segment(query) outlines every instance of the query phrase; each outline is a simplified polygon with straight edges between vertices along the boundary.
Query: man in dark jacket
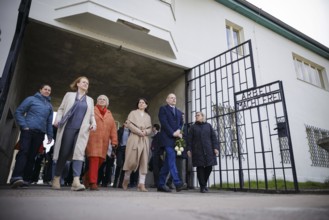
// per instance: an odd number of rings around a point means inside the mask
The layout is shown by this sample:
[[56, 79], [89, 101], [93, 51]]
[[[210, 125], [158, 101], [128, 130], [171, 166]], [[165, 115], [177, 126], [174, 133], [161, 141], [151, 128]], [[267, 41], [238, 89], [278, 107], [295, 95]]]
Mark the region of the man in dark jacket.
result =
[[125, 159], [125, 153], [126, 145], [130, 131], [127, 127], [126, 121], [119, 129], [118, 132], [118, 147], [116, 150], [116, 162], [115, 177], [113, 185], [114, 188], [119, 187], [117, 188], [122, 188], [122, 184], [124, 175], [124, 171], [122, 169]]
[[174, 184], [177, 192], [181, 190], [187, 186], [183, 183], [179, 177], [177, 170], [176, 163], [176, 156], [174, 148], [175, 146], [175, 142], [177, 138], [182, 138], [182, 134], [181, 131], [183, 123], [182, 118], [182, 112], [176, 108], [176, 98], [175, 94], [170, 93], [167, 97], [166, 101], [168, 105], [161, 106], [158, 114], [159, 120], [161, 124], [161, 141], [164, 147], [166, 154], [164, 164], [161, 169], [160, 174], [158, 186], [158, 191], [163, 192], [172, 192], [165, 184], [169, 171], [173, 179]]
[[152, 138], [151, 146], [152, 156], [150, 162], [150, 171], [154, 172], [153, 173], [154, 181], [154, 186], [156, 187], [158, 186], [159, 174], [161, 168], [163, 163], [161, 156], [163, 156], [163, 147], [161, 143], [160, 136], [160, 125], [158, 124], [154, 124], [153, 127], [153, 131], [154, 135]]

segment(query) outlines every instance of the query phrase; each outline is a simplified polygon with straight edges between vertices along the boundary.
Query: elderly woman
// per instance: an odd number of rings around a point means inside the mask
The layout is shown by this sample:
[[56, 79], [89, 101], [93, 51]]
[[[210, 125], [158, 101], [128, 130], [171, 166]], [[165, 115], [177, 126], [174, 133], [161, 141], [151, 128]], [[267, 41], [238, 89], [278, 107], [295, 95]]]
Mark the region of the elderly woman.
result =
[[192, 157], [192, 165], [197, 168], [197, 177], [199, 182], [200, 188], [200, 192], [203, 193], [207, 192], [208, 190], [206, 186], [211, 172], [212, 170], [212, 166], [217, 165], [216, 157], [219, 152], [219, 145], [217, 137], [210, 123], [205, 122], [205, 118], [203, 112], [196, 112], [195, 117], [196, 117], [196, 121], [191, 127], [188, 134], [188, 138], [187, 153], [189, 157]]
[[86, 155], [88, 159], [89, 164], [89, 168], [85, 174], [84, 179], [85, 187], [90, 187], [90, 190], [98, 190], [97, 184], [98, 176], [98, 170], [104, 161], [105, 161], [108, 150], [110, 144], [115, 147], [118, 144], [116, 124], [111, 112], [107, 108], [109, 104], [109, 100], [107, 96], [101, 94], [97, 99], [97, 103], [94, 109], [97, 126], [97, 131], [90, 133], [90, 134], [86, 150]]
[[73, 179], [71, 190], [76, 191], [81, 191], [85, 189], [85, 186], [80, 183], [80, 176], [85, 156], [85, 150], [89, 136], [90, 130], [95, 131], [96, 129], [96, 123], [94, 115], [94, 102], [92, 98], [86, 95], [89, 87], [89, 81], [87, 77], [81, 76], [72, 82], [70, 86], [74, 92], [68, 92], [66, 93], [58, 110], [54, 125], [56, 127], [58, 127], [57, 134], [57, 138], [55, 143], [53, 160], [57, 160], [52, 186], [53, 189], [60, 189], [60, 177], [67, 161], [72, 159]]
[[38, 150], [42, 144], [46, 133], [48, 137], [48, 144], [52, 141], [53, 135], [52, 123], [53, 115], [53, 109], [50, 100], [51, 86], [44, 84], [40, 86], [40, 87], [38, 92], [33, 96], [27, 97], [18, 107], [15, 112], [15, 118], [21, 130], [20, 139], [20, 149], [16, 157], [15, 167], [10, 182], [13, 189], [27, 184], [31, 179], [32, 172], [34, 163]]
[[145, 180], [148, 168], [149, 145], [150, 145], [149, 137], [152, 133], [152, 128], [151, 119], [147, 111], [148, 104], [147, 100], [143, 98], [139, 98], [136, 107], [138, 108], [130, 112], [126, 121], [128, 127], [131, 132], [128, 138], [126, 147], [125, 160], [123, 168], [125, 172], [124, 179], [122, 185], [123, 190], [127, 190], [130, 177], [131, 173], [139, 168], [139, 178], [138, 191], [146, 192], [148, 191], [145, 187]]

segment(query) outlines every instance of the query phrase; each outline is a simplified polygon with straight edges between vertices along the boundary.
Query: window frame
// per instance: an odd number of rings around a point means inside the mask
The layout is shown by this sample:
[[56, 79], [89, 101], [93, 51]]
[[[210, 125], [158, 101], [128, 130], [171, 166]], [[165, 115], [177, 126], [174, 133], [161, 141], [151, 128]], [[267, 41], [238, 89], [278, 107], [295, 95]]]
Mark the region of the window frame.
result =
[[297, 79], [327, 91], [329, 90], [328, 76], [327, 75], [325, 68], [313, 62], [298, 55], [293, 53], [293, 57], [294, 67]]
[[[235, 47], [243, 43], [244, 41], [243, 28], [240, 26], [226, 19], [225, 24], [226, 42], [228, 49], [234, 48]], [[243, 53], [242, 48], [239, 47], [237, 50], [238, 54], [242, 55]]]

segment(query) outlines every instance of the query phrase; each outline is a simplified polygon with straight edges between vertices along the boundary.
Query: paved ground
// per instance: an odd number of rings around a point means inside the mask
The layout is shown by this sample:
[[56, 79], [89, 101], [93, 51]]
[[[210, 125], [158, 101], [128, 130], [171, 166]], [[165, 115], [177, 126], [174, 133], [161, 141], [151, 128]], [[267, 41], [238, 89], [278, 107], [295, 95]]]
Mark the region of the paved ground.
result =
[[0, 220], [14, 220], [18, 219], [27, 220], [95, 220], [119, 220], [123, 219], [136, 220], [173, 220], [177, 219], [190, 220], [236, 220], [240, 219], [247, 220], [251, 219], [256, 220], [282, 220], [286, 219], [299, 220], [329, 220], [329, 195], [311, 194], [271, 194], [251, 193], [224, 191], [211, 191], [202, 195], [198, 190], [192, 190], [169, 193], [160, 193], [153, 189], [146, 193], [138, 192], [134, 188], [128, 191], [124, 191], [120, 189], [106, 188], [102, 188], [101, 191], [94, 191], [72, 192], [70, 188], [66, 187], [59, 191], [52, 190], [47, 186], [33, 186], [28, 189], [10, 189], [9, 186], [0, 186]]

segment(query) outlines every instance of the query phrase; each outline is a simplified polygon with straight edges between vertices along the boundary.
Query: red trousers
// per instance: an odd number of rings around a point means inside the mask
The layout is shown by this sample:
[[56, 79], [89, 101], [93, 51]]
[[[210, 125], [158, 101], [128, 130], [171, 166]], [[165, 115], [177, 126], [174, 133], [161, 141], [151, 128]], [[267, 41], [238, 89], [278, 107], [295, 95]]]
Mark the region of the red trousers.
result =
[[92, 184], [97, 184], [98, 176], [98, 170], [100, 166], [101, 166], [104, 161], [104, 159], [100, 157], [88, 157], [89, 167], [86, 174], [89, 178], [89, 183]]

